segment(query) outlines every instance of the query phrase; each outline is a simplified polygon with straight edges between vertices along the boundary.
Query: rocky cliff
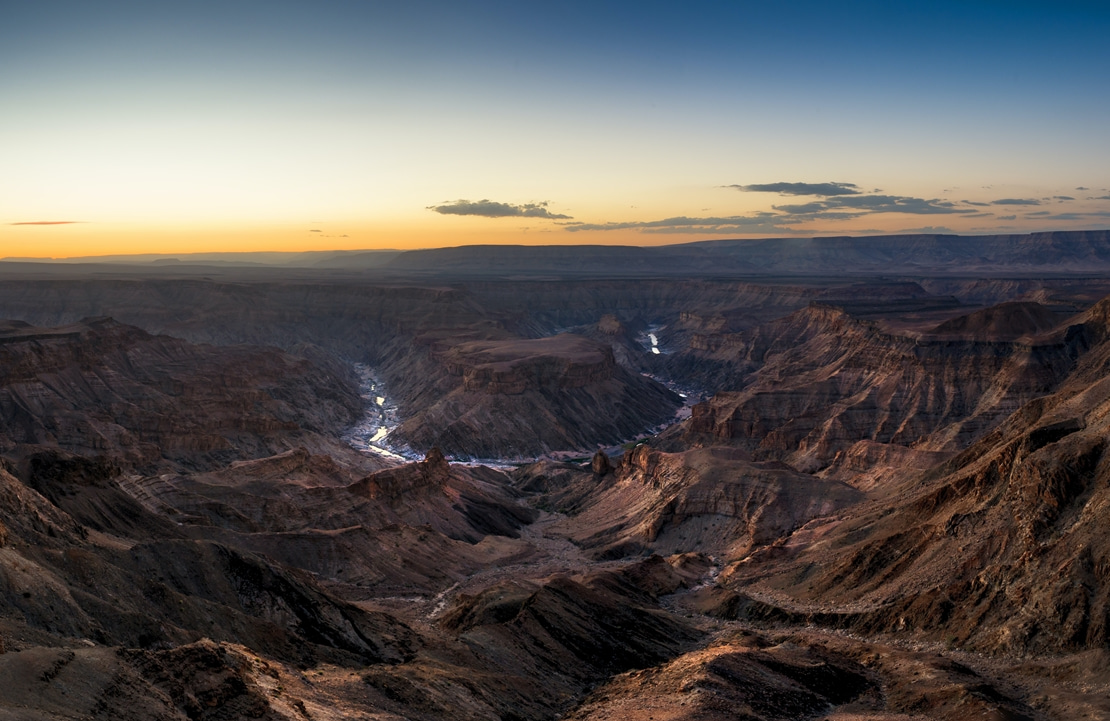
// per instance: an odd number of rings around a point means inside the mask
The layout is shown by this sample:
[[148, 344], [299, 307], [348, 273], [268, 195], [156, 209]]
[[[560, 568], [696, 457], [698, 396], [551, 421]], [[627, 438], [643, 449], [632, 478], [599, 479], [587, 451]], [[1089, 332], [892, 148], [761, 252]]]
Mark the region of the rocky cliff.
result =
[[434, 370], [408, 380], [410, 394], [427, 398], [426, 404], [403, 421], [390, 437], [390, 442], [420, 449], [435, 446], [452, 455], [465, 458], [527, 458], [551, 451], [580, 450], [624, 441], [670, 419], [682, 400], [656, 382], [619, 366], [610, 347], [577, 335], [563, 334], [547, 338], [468, 341], [442, 346], [429, 365], [443, 369], [438, 375]]
[[[947, 321], [934, 333], [893, 332], [873, 321], [857, 319], [839, 307], [815, 304], [785, 318], [753, 329], [728, 350], [750, 370], [739, 380], [740, 390], [722, 392], [694, 407], [678, 444], [732, 443], [751, 452], [754, 458], [783, 460], [799, 470], [849, 478], [852, 457], [864, 453], [873, 460], [882, 460], [875, 444], [898, 446], [891, 455], [899, 464], [918, 453], [956, 452], [995, 426], [1026, 401], [1053, 390], [1072, 368], [1087, 343], [1082, 334], [1039, 306], [1017, 304]], [[936, 460], [936, 455], [926, 455], [914, 463]], [[956, 332], [976, 327], [973, 337]], [[992, 325], [1005, 324], [1005, 330], [987, 330]], [[1030, 307], [1040, 310], [1030, 318]]]
[[1110, 501], [1105, 437], [1110, 423], [1110, 390], [1105, 377], [1110, 364], [1106, 319], [1109, 306], [1105, 300], [1076, 322], [1077, 333], [1099, 341], [1080, 361], [1055, 393], [1028, 403], [965, 451], [928, 472], [904, 476], [892, 492], [796, 534], [778, 548], [731, 571], [725, 584], [740, 590], [749, 579], [774, 566], [780, 569], [745, 592], [762, 600], [739, 612], [764, 617], [800, 615], [871, 631], [906, 632], [926, 637], [943, 635], [964, 646], [995, 652], [1043, 652], [1104, 648], [1110, 631], [1110, 542], [1104, 511]]
[[286, 449], [292, 444], [328, 445], [323, 436], [332, 436], [358, 418], [361, 406], [354, 378], [341, 367], [326, 368], [275, 349], [242, 346], [222, 347], [192, 344], [101, 318], [55, 328], [39, 328], [11, 320], [0, 327], [0, 450], [13, 451], [22, 446], [50, 446], [88, 455], [105, 454], [117, 456], [127, 464], [150, 469], [165, 461], [201, 467]]

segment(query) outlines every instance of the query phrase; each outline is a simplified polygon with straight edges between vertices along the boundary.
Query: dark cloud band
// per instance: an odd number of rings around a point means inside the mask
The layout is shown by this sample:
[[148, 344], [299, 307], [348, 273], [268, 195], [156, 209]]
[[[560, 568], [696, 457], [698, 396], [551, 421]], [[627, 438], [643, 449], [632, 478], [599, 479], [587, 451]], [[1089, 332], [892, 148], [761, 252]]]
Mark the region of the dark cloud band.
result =
[[992, 205], [1026, 206], [1033, 206], [1040, 205], [1041, 201], [1034, 199], [1006, 198], [993, 201]]
[[491, 218], [512, 217], [543, 218], [550, 219], [572, 219], [567, 215], [552, 213], [547, 209], [547, 202], [516, 205], [488, 200], [472, 201], [459, 199], [453, 202], [447, 202], [427, 208], [443, 215], [453, 215], [476, 216]]
[[725, 186], [745, 192], [770, 192], [795, 196], [820, 196], [824, 197], [850, 195], [857, 195], [861, 193], [857, 185], [850, 183], [831, 182], [823, 183], [783, 182], [776, 183], [741, 185], [736, 184]]

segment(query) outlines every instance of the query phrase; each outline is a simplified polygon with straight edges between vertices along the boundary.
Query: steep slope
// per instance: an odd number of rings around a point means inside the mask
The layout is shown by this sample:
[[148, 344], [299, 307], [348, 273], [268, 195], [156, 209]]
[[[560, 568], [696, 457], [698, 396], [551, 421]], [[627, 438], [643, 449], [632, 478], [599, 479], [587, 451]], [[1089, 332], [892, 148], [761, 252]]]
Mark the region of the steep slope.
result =
[[[119, 527], [99, 532], [80, 523], [6, 471], [0, 469], [0, 517], [4, 518], [5, 532], [0, 554], [0, 618], [11, 646], [12, 636], [59, 640], [87, 638], [102, 644], [142, 647], [186, 643], [207, 637], [241, 643], [277, 657], [304, 661], [322, 657], [336, 660], [400, 658], [412, 637], [399, 622], [380, 614], [368, 613], [324, 591], [310, 576], [219, 544], [189, 540], [163, 520], [134, 506], [129, 526], [157, 531], [158, 538], [118, 537]], [[80, 462], [55, 474], [55, 484], [82, 472]]]
[[[464, 458], [517, 458], [534, 456], [550, 451], [587, 449], [623, 441], [671, 418], [682, 400], [658, 383], [619, 366], [610, 347], [577, 335], [564, 334], [540, 339], [477, 340], [451, 344], [434, 354], [435, 363], [446, 372], [448, 379], [433, 374], [409, 379], [409, 386], [422, 381], [440, 395], [408, 418], [390, 435], [390, 442], [422, 449], [437, 446], [446, 453]], [[432, 391], [421, 389], [414, 392], [430, 397]]]
[[328, 447], [321, 434], [333, 435], [356, 419], [361, 407], [355, 379], [337, 364], [323, 366], [270, 348], [200, 346], [164, 336], [152, 336], [139, 329], [102, 318], [56, 328], [38, 328], [10, 320], [0, 325], [0, 450], [10, 451], [21, 445], [49, 446], [89, 455], [108, 453], [131, 465], [151, 469], [168, 460], [190, 467], [203, 467], [255, 455], [268, 455], [296, 444]]
[[[1073, 366], [1084, 347], [1080, 336], [1065, 329], [1019, 340], [983, 340], [885, 332], [876, 322], [861, 320], [836, 307], [815, 304], [782, 320], [759, 326], [728, 351], [751, 369], [736, 391], [722, 392], [694, 407], [679, 440], [677, 429], [668, 436], [668, 445], [730, 443], [750, 451], [754, 458], [783, 460], [798, 469], [850, 480], [862, 467], [871, 467], [871, 476], [855, 482], [868, 486], [884, 473], [881, 467], [926, 466], [938, 460], [937, 453], [956, 452], [1003, 420], [1025, 401], [1052, 390]], [[1007, 316], [1005, 309], [991, 313]]]
[[175, 522], [189, 537], [209, 539], [311, 572], [328, 587], [351, 598], [397, 595], [431, 595], [491, 562], [527, 557], [534, 551], [528, 543], [517, 540], [519, 528], [534, 519], [535, 512], [519, 504], [500, 473], [491, 469], [450, 466], [435, 450], [426, 461], [378, 471], [360, 478], [356, 469], [342, 467], [327, 456], [314, 456], [300, 448], [274, 457], [236, 463], [222, 470], [196, 474], [173, 473], [120, 478], [118, 485], [150, 511]]
[[1110, 459], [1105, 452], [1110, 423], [1110, 346], [1107, 322], [1110, 300], [1093, 307], [1073, 332], [1092, 346], [1057, 393], [1028, 403], [1003, 424], [961, 454], [921, 476], [905, 478], [890, 494], [800, 531], [789, 540], [733, 568], [724, 578], [748, 601], [731, 601], [734, 612], [759, 617], [806, 617], [865, 630], [916, 632], [984, 650], [1053, 653], [1106, 647], [1110, 635], [1110, 541], [1105, 512], [1110, 506]]
[[[543, 463], [516, 472], [517, 484], [534, 488], [561, 477], [565, 482], [554, 484], [558, 490], [549, 495], [560, 507], [574, 509], [574, 515], [559, 524], [560, 530], [599, 558], [613, 558], [650, 551], [663, 554], [694, 552], [732, 557], [774, 541], [815, 517], [831, 513], [859, 500], [861, 494], [844, 484], [798, 473], [779, 463], [752, 462], [746, 453], [730, 448], [709, 448], [677, 453], [663, 453], [642, 445], [624, 455], [618, 467], [612, 470], [595, 462], [593, 472], [562, 470]], [[574, 488], [574, 497], [561, 489]]]

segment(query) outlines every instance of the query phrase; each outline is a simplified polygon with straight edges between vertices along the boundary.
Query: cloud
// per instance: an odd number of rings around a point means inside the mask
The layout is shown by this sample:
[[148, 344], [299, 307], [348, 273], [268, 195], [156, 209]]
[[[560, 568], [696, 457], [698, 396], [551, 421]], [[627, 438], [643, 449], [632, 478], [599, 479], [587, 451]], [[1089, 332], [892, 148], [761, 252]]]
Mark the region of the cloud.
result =
[[1066, 212], [1053, 214], [1046, 211], [1043, 212], [1027, 214], [1026, 218], [1035, 215], [1041, 220], [1068, 221], [1072, 221], [1088, 219], [1101, 219], [1110, 218], [1110, 211], [1082, 212]]
[[820, 196], [827, 197], [832, 196], [857, 195], [861, 193], [857, 185], [850, 183], [831, 182], [825, 183], [777, 182], [775, 183], [743, 185], [734, 184], [725, 187], [733, 188], [745, 192], [770, 192], [795, 196]]
[[1017, 215], [1006, 215], [1004, 216], [997, 216], [997, 220], [1005, 221], [1009, 221], [1016, 220]]
[[1003, 199], [996, 200], [991, 204], [998, 205], [1036, 206], [1040, 205], [1041, 201], [1036, 199], [1025, 199], [1005, 198]]
[[841, 211], [856, 211], [860, 214], [889, 213], [904, 213], [921, 215], [944, 214], [966, 214], [975, 212], [971, 209], [957, 207], [955, 203], [937, 199], [930, 200], [905, 196], [881, 195], [857, 195], [827, 199], [806, 204], [773, 206], [775, 210], [793, 215], [810, 215], [816, 213], [825, 213]]
[[[957, 215], [975, 217], [990, 216], [974, 208], [958, 207], [955, 203], [937, 199], [924, 199], [905, 196], [853, 194], [816, 200], [811, 202], [773, 206], [773, 212], [761, 211], [745, 215], [699, 217], [679, 216], [651, 221], [591, 223], [577, 222], [560, 224], [567, 232], [594, 231], [635, 230], [646, 233], [726, 234], [733, 233], [798, 233], [797, 225], [817, 221], [845, 221], [882, 213], [902, 213], [914, 215]], [[938, 228], [913, 232], [950, 233], [950, 229]]]
[[1042, 216], [1042, 219], [1045, 219], [1061, 221], [1068, 221], [1081, 220], [1087, 217], [1086, 214], [1078, 213], [1061, 213], [1057, 214], [1051, 214], [1046, 216]]
[[323, 231], [319, 229], [312, 229], [308, 231], [314, 233], [319, 233]]
[[986, 207], [990, 205], [989, 203], [969, 201], [969, 200], [960, 201], [967, 205], [975, 206], [980, 207]]
[[1110, 200], [1110, 195], [1105, 195], [1107, 196], [1101, 196], [1087, 198], [1090, 200]]
[[1073, 201], [1076, 199], [1073, 197], [1069, 196], [1065, 196], [1059, 195], [1061, 196], [1054, 196], [1054, 199], [1064, 201]]
[[700, 218], [680, 216], [653, 221], [596, 223], [572, 223], [564, 224], [564, 229], [570, 232], [586, 231], [637, 230], [647, 233], [689, 233], [693, 232], [713, 234], [742, 233], [776, 233], [789, 232], [789, 228], [782, 227], [783, 223], [790, 224], [789, 220], [775, 213], [760, 212], [747, 216], [709, 217]]
[[932, 235], [943, 234], [955, 234], [955, 231], [947, 227], [941, 226], [924, 226], [926, 227], [906, 229], [898, 232], [905, 234], [928, 234]]
[[11, 226], [48, 226], [55, 225], [78, 224], [83, 223], [83, 221], [29, 221], [27, 222], [20, 222], [10, 223]]
[[521, 217], [555, 219], [571, 219], [571, 216], [552, 213], [547, 209], [548, 202], [532, 203], [517, 205], [492, 201], [487, 199], [472, 201], [462, 199], [451, 202], [445, 202], [441, 205], [431, 206], [426, 208], [445, 215], [470, 215], [490, 218], [511, 217]]
[[1081, 186], [1079, 186], [1075, 188], [1075, 190], [1080, 191], [1084, 191], [1089, 190], [1089, 188]]
[[1043, 217], [1052, 215], [1050, 211], [1036, 211], [1034, 212], [1030, 212], [1025, 215], [1026, 218]]

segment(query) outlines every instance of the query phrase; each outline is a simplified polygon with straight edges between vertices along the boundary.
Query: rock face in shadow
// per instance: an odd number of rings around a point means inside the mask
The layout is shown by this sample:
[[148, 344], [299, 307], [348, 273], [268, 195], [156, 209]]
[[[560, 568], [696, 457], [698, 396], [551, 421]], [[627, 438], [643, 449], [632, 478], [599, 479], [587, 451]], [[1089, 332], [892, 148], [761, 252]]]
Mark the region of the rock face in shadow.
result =
[[167, 336], [154, 336], [108, 319], [92, 319], [70, 326], [41, 329], [11, 320], [0, 325], [0, 449], [11, 451], [18, 445], [49, 446], [87, 455], [110, 454], [131, 465], [151, 469], [166, 460], [197, 468], [257, 455], [268, 455], [288, 448], [290, 443], [321, 445], [319, 434], [333, 435], [357, 419], [361, 404], [354, 379], [272, 348], [198, 346]]
[[[308, 575], [224, 545], [187, 539], [182, 532], [136, 505], [126, 526], [94, 532], [7, 472], [0, 469], [0, 515], [8, 521], [4, 547], [0, 549], [0, 595], [3, 620], [51, 638], [89, 638], [99, 643], [135, 647], [153, 647], [192, 642], [205, 636], [244, 644], [278, 658], [297, 660], [328, 658], [336, 660], [402, 658], [414, 639], [404, 625], [383, 615], [368, 613], [331, 595]], [[116, 536], [137, 528], [162, 537], [145, 540]]]
[[620, 442], [671, 418], [682, 399], [656, 382], [618, 366], [609, 347], [577, 335], [564, 334], [547, 338], [468, 341], [454, 344], [434, 354], [435, 363], [447, 376], [427, 375], [424, 381], [440, 390], [439, 397], [405, 420], [390, 436], [391, 442], [419, 448], [440, 447], [445, 453], [464, 458], [518, 458], [535, 456], [549, 451], [576, 450]]

